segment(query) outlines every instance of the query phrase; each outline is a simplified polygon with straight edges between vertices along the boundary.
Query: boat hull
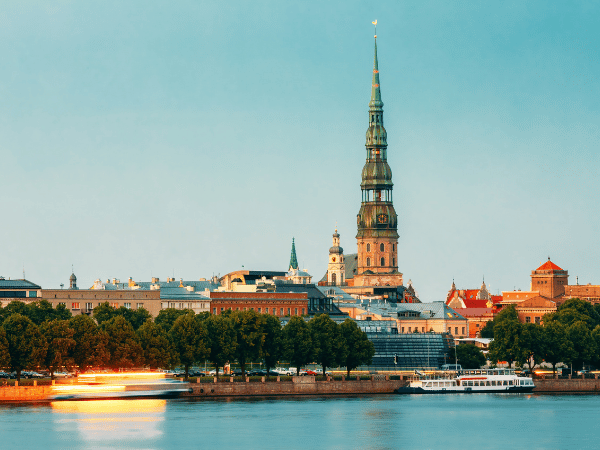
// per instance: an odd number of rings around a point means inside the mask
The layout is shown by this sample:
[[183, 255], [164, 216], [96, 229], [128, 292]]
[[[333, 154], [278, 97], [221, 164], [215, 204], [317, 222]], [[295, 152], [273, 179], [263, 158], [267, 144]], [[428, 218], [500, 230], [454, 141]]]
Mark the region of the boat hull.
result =
[[470, 387], [459, 387], [452, 389], [426, 389], [419, 387], [413, 387], [408, 386], [399, 388], [394, 392], [397, 394], [466, 394], [491, 393], [507, 394], [510, 393], [527, 393], [532, 392], [535, 386], [511, 386], [505, 389], [489, 389], [485, 388], [481, 389], [474, 389]]

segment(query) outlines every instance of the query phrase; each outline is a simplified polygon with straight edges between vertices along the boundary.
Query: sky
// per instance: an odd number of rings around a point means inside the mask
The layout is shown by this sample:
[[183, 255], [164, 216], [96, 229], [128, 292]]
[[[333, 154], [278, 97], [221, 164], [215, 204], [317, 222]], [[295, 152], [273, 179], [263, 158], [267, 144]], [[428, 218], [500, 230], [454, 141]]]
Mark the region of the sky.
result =
[[479, 288], [484, 277], [493, 294], [506, 290], [529, 289], [530, 273], [548, 258], [569, 272], [571, 284], [600, 284], [600, 194], [598, 174], [600, 167], [600, 3], [585, 1], [302, 1], [79, 1], [3, 2], [0, 12], [0, 191], [0, 276], [29, 279], [47, 289], [66, 285], [73, 266], [80, 288], [90, 287], [96, 278], [147, 281], [152, 277], [195, 280], [236, 270], [287, 270], [294, 237], [299, 262], [317, 281], [325, 274], [333, 230], [337, 224], [345, 254], [356, 253], [356, 218], [360, 205], [373, 57], [373, 20], [377, 19], [379, 69], [399, 236], [399, 269], [425, 302], [444, 300], [453, 279], [458, 288]]

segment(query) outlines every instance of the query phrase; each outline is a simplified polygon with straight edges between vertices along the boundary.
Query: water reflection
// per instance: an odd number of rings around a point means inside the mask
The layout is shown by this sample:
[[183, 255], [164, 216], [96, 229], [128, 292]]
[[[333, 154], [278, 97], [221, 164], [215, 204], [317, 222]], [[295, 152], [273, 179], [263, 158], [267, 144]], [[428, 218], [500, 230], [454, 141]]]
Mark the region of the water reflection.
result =
[[149, 442], [154, 442], [163, 435], [162, 424], [165, 418], [166, 401], [155, 399], [142, 399], [140, 400], [103, 400], [81, 401], [59, 401], [51, 403], [58, 431], [72, 433], [76, 430], [83, 441], [88, 443], [95, 447], [110, 446], [118, 444], [118, 447], [135, 448], [149, 448]]

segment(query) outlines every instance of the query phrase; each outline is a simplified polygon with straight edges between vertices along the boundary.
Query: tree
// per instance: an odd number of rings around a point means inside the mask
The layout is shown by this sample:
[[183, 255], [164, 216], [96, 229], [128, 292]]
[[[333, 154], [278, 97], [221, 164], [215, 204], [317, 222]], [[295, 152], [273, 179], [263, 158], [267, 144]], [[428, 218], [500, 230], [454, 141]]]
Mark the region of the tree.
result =
[[315, 357], [316, 361], [322, 366], [323, 374], [326, 374], [326, 368], [340, 365], [345, 361], [347, 352], [338, 324], [334, 321], [326, 314], [319, 314], [308, 322], [313, 344]]
[[596, 344], [586, 323], [582, 321], [578, 321], [567, 327], [567, 335], [573, 346], [574, 350], [574, 356], [572, 360], [573, 366], [578, 369], [582, 368], [587, 361], [588, 365], [594, 359], [597, 352]]
[[103, 322], [101, 327], [108, 337], [107, 349], [109, 354], [108, 366], [113, 369], [138, 367], [143, 364], [142, 349], [132, 325], [123, 316], [116, 316], [109, 320]]
[[272, 366], [273, 368], [280, 358], [282, 353], [282, 339], [283, 335], [282, 330], [281, 323], [277, 317], [269, 314], [262, 315], [263, 325], [264, 341], [262, 347], [262, 356], [264, 360], [267, 373], [267, 376]]
[[62, 320], [54, 319], [54, 320], [43, 322], [40, 327], [40, 331], [44, 336], [47, 343], [48, 347], [44, 361], [44, 365], [50, 373], [52, 379], [54, 379], [54, 373], [62, 367], [65, 366], [70, 370], [73, 364], [73, 359], [71, 355], [76, 343], [73, 338], [74, 330], [70, 328], [68, 320]]
[[577, 298], [571, 298], [566, 300], [563, 304], [559, 306], [556, 312], [545, 316], [545, 324], [549, 321], [558, 321], [568, 327], [577, 322], [583, 322], [591, 332], [596, 325], [600, 324], [600, 317], [598, 314], [597, 309], [588, 302]]
[[24, 302], [16, 300], [12, 300], [9, 304], [2, 308], [0, 308], [0, 324], [4, 322], [8, 317], [14, 314], [20, 314], [27, 317], [29, 312], [27, 306]]
[[361, 365], [370, 364], [375, 353], [374, 344], [368, 338], [365, 332], [360, 329], [355, 321], [347, 318], [340, 326], [341, 335], [346, 349], [345, 358], [340, 364], [345, 365], [348, 377], [350, 376], [350, 372]]
[[5, 330], [0, 325], [0, 367], [7, 367], [10, 365], [10, 361], [9, 344], [7, 339]]
[[489, 355], [491, 361], [507, 361], [510, 368], [513, 362], [519, 358], [520, 353], [519, 340], [521, 332], [521, 326], [514, 306], [511, 305], [506, 307], [498, 314], [494, 320], [494, 325], [493, 330], [495, 339], [491, 342]]
[[116, 312], [115, 308], [111, 306], [108, 302], [103, 302], [93, 309], [93, 317], [99, 325], [101, 325], [116, 316]]
[[237, 345], [236, 334], [231, 319], [223, 315], [211, 315], [203, 322], [208, 334], [209, 350], [208, 360], [215, 366], [217, 378], [219, 368], [234, 358]]
[[188, 310], [180, 310], [173, 308], [168, 308], [160, 310], [154, 322], [161, 327], [168, 333], [171, 329], [177, 318], [188, 313]]
[[168, 338], [167, 332], [161, 327], [148, 319], [143, 325], [138, 328], [136, 332], [143, 351], [143, 358], [146, 364], [152, 369], [156, 369], [160, 367], [167, 367], [171, 361], [171, 344]]
[[23, 369], [30, 368], [35, 368], [42, 364], [46, 353], [47, 345], [45, 340], [38, 327], [28, 318], [20, 314], [13, 314], [4, 321], [2, 325], [5, 332], [10, 356], [10, 364], [11, 370], [16, 371], [17, 381], [20, 381], [20, 376]]
[[553, 375], [556, 375], [556, 365], [560, 362], [567, 363], [571, 363], [574, 356], [574, 347], [568, 336], [566, 327], [558, 321], [548, 321], [544, 320], [544, 325], [542, 331], [542, 340], [544, 344], [543, 353], [543, 357], [546, 362], [551, 364], [553, 369]]
[[142, 326], [149, 320], [153, 320], [151, 314], [144, 308], [138, 308], [134, 310], [129, 310], [130, 312], [129, 320], [133, 327], [136, 331]]
[[314, 352], [311, 334], [308, 324], [299, 316], [292, 316], [283, 329], [284, 358], [289, 360], [292, 365], [296, 367], [298, 376], [301, 367], [310, 362], [313, 358]]
[[189, 368], [194, 364], [206, 358], [210, 352], [208, 345], [207, 332], [202, 323], [196, 319], [192, 311], [188, 311], [185, 315], [181, 315], [174, 323], [169, 333], [169, 337], [173, 348], [176, 354], [176, 359], [184, 365], [185, 373], [186, 380], [189, 375]]
[[260, 355], [264, 341], [264, 335], [262, 325], [263, 322], [260, 315], [252, 309], [248, 311], [243, 311], [235, 312], [231, 317], [236, 337], [236, 345], [234, 355], [238, 362], [242, 371], [242, 376], [245, 377], [246, 365], [249, 361], [254, 361], [258, 359]]
[[109, 360], [109, 354], [107, 349], [108, 341], [108, 337], [106, 333], [99, 328], [94, 320], [86, 315], [78, 315], [69, 319], [69, 327], [74, 330], [73, 338], [75, 341], [75, 346], [72, 355], [75, 365], [77, 365], [80, 372], [85, 372], [90, 366], [102, 366]]
[[519, 343], [521, 351], [519, 359], [519, 362], [528, 364], [529, 369], [532, 374], [536, 365], [542, 361], [542, 357], [544, 350], [543, 334], [541, 325], [533, 323], [528, 323], [521, 326], [521, 334]]
[[454, 364], [460, 364], [463, 369], [479, 369], [487, 362], [482, 350], [473, 344], [461, 344], [456, 347], [456, 352], [450, 355], [450, 362]]
[[480, 337], [482, 338], [486, 338], [493, 339], [494, 337], [493, 326], [494, 328], [494, 322], [495, 321], [491, 320], [486, 322], [485, 326], [480, 330]]

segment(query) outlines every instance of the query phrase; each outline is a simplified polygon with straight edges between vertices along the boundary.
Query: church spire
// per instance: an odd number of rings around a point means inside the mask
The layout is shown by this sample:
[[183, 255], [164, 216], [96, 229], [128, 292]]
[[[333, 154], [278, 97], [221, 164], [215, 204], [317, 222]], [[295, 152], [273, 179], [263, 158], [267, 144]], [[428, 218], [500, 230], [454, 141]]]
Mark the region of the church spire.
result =
[[300, 268], [299, 267], [296, 254], [295, 244], [295, 240], [294, 237], [292, 241], [291, 258], [290, 256], [289, 270], [296, 269]]
[[377, 37], [375, 34], [374, 55], [373, 76], [372, 80], [372, 84], [371, 99], [369, 105], [370, 109], [379, 108], [383, 108], [383, 103], [381, 99], [380, 85], [378, 65], [377, 50]]

